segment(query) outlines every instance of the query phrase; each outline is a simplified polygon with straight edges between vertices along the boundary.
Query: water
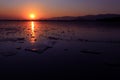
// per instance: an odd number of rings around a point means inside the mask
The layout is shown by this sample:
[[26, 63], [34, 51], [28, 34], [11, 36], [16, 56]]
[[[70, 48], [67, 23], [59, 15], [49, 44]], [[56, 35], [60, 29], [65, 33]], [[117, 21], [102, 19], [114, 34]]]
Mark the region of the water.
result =
[[1, 21], [0, 24], [0, 62], [1, 66], [0, 67], [1, 73], [6, 74], [32, 74], [55, 75], [80, 75], [87, 76], [106, 75], [106, 74], [113, 75], [118, 75], [120, 71], [120, 40], [119, 33], [120, 35], [120, 27], [119, 23], [112, 23], [90, 22], [47, 22], [27, 21]]

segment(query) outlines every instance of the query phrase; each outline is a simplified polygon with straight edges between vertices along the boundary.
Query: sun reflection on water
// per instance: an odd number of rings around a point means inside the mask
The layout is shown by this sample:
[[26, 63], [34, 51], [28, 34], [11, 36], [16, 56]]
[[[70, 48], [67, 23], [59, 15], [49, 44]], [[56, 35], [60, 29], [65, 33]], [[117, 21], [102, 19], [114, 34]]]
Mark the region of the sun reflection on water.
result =
[[37, 42], [36, 41], [35, 29], [35, 25], [33, 21], [31, 23], [31, 38], [30, 42], [33, 43]]

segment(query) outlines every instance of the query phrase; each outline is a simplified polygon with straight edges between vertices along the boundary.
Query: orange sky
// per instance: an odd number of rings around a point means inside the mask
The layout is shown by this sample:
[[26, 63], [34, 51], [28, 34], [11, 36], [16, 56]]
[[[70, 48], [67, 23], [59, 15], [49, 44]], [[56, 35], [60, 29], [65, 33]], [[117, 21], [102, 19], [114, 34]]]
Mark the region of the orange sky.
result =
[[120, 0], [103, 0], [105, 1], [101, 0], [0, 0], [0, 19], [29, 19], [27, 20], [31, 19], [30, 16], [30, 14], [34, 14], [36, 16], [35, 19], [49, 18], [52, 17], [69, 16], [80, 16], [85, 15], [98, 14], [111, 13], [115, 13], [120, 14], [120, 4], [119, 6]]
[[46, 10], [44, 7], [30, 6], [32, 5], [28, 6], [30, 5], [24, 5], [26, 6], [19, 7], [15, 7], [11, 9], [12, 8], [2, 9], [1, 7], [0, 11], [0, 15], [1, 19], [2, 17], [6, 19], [8, 18], [11, 19], [30, 19], [30, 14], [34, 14], [36, 16], [35, 19], [50, 18], [51, 17], [66, 16], [79, 16], [80, 15], [79, 11], [78, 13], [75, 13], [71, 11], [67, 11], [63, 9], [62, 11], [56, 10], [50, 10], [52, 9], [48, 10], [50, 9]]

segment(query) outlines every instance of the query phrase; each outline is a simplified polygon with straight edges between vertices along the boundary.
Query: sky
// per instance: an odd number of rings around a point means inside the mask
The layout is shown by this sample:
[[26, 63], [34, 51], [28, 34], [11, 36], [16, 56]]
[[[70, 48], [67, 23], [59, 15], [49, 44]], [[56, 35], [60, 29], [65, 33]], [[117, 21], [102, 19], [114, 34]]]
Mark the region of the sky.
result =
[[69, 16], [81, 16], [88, 15], [105, 14], [109, 13], [114, 14], [120, 14], [120, 0], [0, 0], [0, 19], [30, 19], [30, 14], [34, 14], [35, 15], [35, 19], [49, 18], [52, 17]]

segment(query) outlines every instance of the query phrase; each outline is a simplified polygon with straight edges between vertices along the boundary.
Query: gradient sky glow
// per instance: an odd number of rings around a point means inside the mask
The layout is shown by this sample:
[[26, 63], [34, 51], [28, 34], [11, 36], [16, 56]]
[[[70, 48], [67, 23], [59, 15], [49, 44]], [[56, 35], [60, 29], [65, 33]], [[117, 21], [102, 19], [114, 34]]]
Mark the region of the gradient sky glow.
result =
[[29, 19], [29, 15], [31, 14], [35, 14], [37, 18], [35, 19], [47, 18], [51, 17], [64, 16], [80, 16], [84, 15], [99, 14], [111, 13], [120, 14], [120, 0], [0, 0], [0, 19]]

